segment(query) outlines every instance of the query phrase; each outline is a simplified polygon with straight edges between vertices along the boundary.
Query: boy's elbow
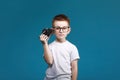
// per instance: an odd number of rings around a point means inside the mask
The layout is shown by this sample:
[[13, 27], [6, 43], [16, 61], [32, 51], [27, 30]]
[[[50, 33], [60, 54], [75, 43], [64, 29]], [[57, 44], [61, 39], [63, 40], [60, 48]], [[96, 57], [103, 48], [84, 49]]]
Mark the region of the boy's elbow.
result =
[[53, 62], [53, 60], [49, 60], [48, 62], [47, 60], [48, 65], [52, 66]]
[[52, 65], [53, 63], [53, 59], [48, 59], [47, 57], [47, 60], [44, 56], [44, 59], [48, 65]]
[[53, 63], [53, 58], [49, 58], [44, 56], [44, 59], [48, 65], [52, 65]]

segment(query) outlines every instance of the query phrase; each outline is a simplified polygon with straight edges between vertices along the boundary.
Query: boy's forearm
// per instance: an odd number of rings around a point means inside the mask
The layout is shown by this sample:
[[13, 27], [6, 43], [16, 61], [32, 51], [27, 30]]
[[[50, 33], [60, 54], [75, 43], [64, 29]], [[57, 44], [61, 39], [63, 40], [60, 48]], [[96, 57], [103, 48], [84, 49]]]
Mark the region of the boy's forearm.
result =
[[40, 41], [42, 42], [44, 50], [44, 58], [46, 62], [50, 65], [52, 65], [53, 61], [53, 58], [50, 50], [48, 46], [48, 38], [50, 37], [46, 36], [48, 35], [42, 34], [40, 36]]
[[77, 80], [77, 70], [72, 70], [72, 80]]
[[73, 60], [75, 61], [72, 61], [71, 65], [72, 67], [72, 80], [77, 80], [78, 71], [78, 67], [77, 60]]
[[53, 58], [50, 50], [47, 43], [45, 44], [43, 44], [44, 52], [44, 57], [46, 62], [50, 65], [52, 65], [53, 62]]

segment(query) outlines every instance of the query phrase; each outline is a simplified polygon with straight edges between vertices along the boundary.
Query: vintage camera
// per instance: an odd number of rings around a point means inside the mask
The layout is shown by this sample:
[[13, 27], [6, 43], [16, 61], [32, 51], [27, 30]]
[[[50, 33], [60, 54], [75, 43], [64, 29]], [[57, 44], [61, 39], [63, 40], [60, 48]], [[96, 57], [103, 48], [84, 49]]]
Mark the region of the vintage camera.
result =
[[42, 34], [44, 34], [48, 36], [48, 37], [53, 33], [53, 29], [49, 28], [45, 28], [42, 30]]

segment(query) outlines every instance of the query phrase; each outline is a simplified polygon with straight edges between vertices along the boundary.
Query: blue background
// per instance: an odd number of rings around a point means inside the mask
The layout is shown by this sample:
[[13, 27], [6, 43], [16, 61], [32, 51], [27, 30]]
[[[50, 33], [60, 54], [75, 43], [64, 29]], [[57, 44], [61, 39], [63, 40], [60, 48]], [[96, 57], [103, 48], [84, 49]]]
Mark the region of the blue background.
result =
[[[120, 80], [120, 25], [120, 4], [119, 6], [120, 1], [118, 0], [63, 0], [11, 0], [1, 0], [0, 3], [0, 80], [43, 80], [47, 66], [42, 57], [43, 53], [43, 49], [38, 37], [44, 27], [51, 27], [51, 21], [52, 19], [56, 14], [63, 13], [69, 16], [71, 20], [71, 26], [72, 30], [70, 35], [69, 33], [68, 40], [69, 40], [77, 46], [80, 53], [81, 58], [78, 63], [79, 69], [78, 80]], [[50, 40], [50, 42], [54, 40], [54, 36], [52, 36]]]

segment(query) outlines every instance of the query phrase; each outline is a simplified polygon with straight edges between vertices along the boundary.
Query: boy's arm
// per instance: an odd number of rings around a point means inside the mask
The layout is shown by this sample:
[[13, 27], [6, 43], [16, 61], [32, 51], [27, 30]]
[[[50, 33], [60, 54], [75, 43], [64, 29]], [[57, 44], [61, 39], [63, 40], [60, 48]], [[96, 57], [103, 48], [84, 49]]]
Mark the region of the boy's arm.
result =
[[46, 62], [50, 65], [52, 65], [53, 61], [53, 59], [50, 49], [49, 50], [48, 44], [43, 44], [44, 52], [44, 58]]
[[46, 35], [42, 34], [41, 36], [40, 34], [40, 41], [42, 42], [44, 50], [44, 58], [46, 62], [50, 65], [52, 65], [53, 61], [53, 58], [50, 50], [48, 46], [48, 37]]
[[75, 60], [73, 60], [71, 64], [72, 68], [72, 80], [77, 80], [78, 70], [78, 62], [77, 64], [78, 60], [77, 59]]

